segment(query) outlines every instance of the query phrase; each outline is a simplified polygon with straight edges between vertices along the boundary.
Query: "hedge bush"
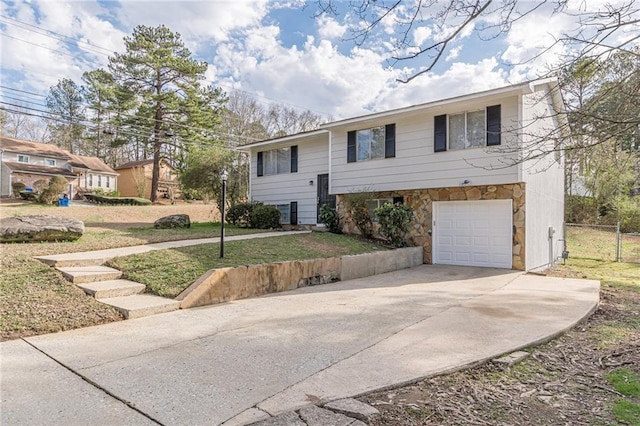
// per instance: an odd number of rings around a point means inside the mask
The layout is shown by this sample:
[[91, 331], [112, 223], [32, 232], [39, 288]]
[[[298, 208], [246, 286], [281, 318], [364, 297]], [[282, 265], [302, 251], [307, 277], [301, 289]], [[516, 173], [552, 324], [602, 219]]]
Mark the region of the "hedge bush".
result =
[[229, 208], [226, 213], [226, 220], [227, 222], [236, 226], [248, 227], [249, 225], [252, 208], [254, 207], [255, 203], [239, 203]]
[[274, 205], [254, 204], [251, 210], [249, 221], [249, 227], [260, 229], [271, 229], [280, 227], [280, 212]]
[[341, 219], [340, 215], [336, 209], [326, 204], [321, 207], [319, 218], [321, 223], [325, 224], [329, 232], [337, 234], [342, 234], [342, 226]]
[[142, 198], [134, 197], [111, 197], [93, 194], [85, 194], [85, 198], [89, 201], [97, 204], [116, 205], [122, 205], [145, 206], [153, 204], [150, 200]]
[[409, 231], [410, 224], [414, 216], [411, 208], [405, 205], [399, 203], [393, 204], [387, 202], [380, 207], [375, 209], [374, 212], [378, 220], [380, 226], [379, 231], [380, 235], [395, 247], [405, 247], [407, 244], [405, 239]]

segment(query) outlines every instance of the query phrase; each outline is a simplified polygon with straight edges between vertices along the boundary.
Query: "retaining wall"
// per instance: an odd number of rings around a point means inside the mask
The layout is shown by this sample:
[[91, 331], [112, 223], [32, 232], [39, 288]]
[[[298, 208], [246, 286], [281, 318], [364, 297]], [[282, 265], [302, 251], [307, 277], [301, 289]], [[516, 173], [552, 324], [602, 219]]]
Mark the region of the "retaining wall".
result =
[[214, 304], [272, 293], [290, 290], [306, 286], [365, 277], [417, 266], [423, 263], [423, 247], [419, 246], [366, 254], [329, 258], [294, 261], [216, 269], [207, 272], [177, 297], [182, 309]]

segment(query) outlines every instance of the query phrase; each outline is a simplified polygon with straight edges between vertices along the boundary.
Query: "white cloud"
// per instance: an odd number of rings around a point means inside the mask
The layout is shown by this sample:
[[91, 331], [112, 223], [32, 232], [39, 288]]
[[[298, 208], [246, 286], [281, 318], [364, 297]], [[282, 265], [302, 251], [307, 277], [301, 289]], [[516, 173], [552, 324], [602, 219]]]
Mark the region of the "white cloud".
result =
[[318, 34], [321, 38], [326, 39], [333, 40], [341, 38], [345, 34], [347, 30], [347, 26], [341, 24], [331, 17], [326, 15], [321, 15], [316, 19], [316, 23], [318, 30]]
[[414, 42], [416, 46], [420, 46], [427, 40], [431, 37], [433, 32], [431, 28], [425, 25], [426, 26], [421, 26], [415, 29], [413, 33]]

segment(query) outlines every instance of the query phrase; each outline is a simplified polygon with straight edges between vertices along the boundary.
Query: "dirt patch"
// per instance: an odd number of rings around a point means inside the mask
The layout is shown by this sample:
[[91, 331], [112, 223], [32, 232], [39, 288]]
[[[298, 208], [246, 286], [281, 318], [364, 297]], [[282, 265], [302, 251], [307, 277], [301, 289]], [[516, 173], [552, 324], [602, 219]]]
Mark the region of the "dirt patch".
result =
[[601, 303], [594, 315], [567, 334], [547, 344], [531, 349], [530, 357], [518, 365], [507, 367], [490, 363], [465, 371], [421, 381], [413, 385], [390, 391], [376, 393], [360, 398], [364, 402], [371, 404], [381, 411], [382, 417], [374, 425], [591, 425], [616, 423], [612, 408], [616, 400], [623, 398], [604, 377], [607, 373], [622, 366], [640, 374], [640, 291], [604, 286], [601, 295]]

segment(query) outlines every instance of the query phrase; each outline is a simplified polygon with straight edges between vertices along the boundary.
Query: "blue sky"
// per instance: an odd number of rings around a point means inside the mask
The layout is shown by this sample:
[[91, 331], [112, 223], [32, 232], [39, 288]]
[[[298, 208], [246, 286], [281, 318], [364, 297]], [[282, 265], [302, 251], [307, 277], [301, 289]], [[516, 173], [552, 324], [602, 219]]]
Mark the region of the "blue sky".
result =
[[[472, 30], [463, 32], [452, 44], [434, 70], [404, 85], [395, 80], [425, 67], [427, 58], [390, 65], [391, 52], [386, 42], [397, 27], [393, 20], [384, 23], [379, 34], [360, 47], [350, 40], [350, 25], [355, 24], [348, 15], [318, 16], [315, 3], [293, 0], [124, 1], [2, 0], [1, 29], [2, 57], [0, 94], [7, 103], [7, 96], [21, 98], [24, 104], [34, 106], [31, 102], [40, 98], [29, 93], [44, 94], [61, 78], [70, 78], [80, 85], [82, 72], [106, 66], [110, 53], [123, 51], [123, 37], [131, 34], [135, 25], [155, 26], [161, 24], [180, 34], [195, 57], [208, 63], [207, 80], [227, 91], [238, 89], [245, 91], [262, 103], [274, 102], [331, 116], [336, 119], [489, 89], [534, 78], [566, 51], [558, 47], [527, 63], [515, 66], [508, 65], [530, 59], [552, 44], [553, 37], [576, 27], [576, 19], [568, 15], [553, 15], [544, 7], [516, 23], [508, 34], [485, 42]], [[439, 38], [434, 22], [427, 22], [415, 28], [411, 36], [418, 42], [428, 43]], [[576, 7], [602, 7], [603, 1], [579, 0]], [[533, 2], [521, 1], [522, 7], [530, 6]]]

